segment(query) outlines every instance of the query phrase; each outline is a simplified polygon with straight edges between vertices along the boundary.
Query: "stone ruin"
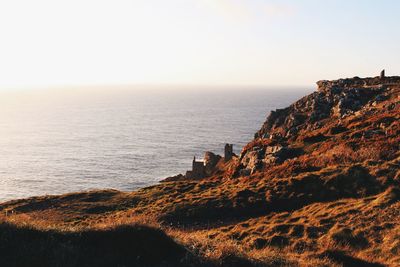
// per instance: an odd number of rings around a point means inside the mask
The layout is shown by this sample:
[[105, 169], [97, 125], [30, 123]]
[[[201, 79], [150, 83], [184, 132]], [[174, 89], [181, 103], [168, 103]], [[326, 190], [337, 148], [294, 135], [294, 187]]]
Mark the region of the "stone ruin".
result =
[[194, 157], [192, 163], [192, 169], [191, 171], [187, 171], [185, 176], [189, 179], [199, 179], [205, 177], [206, 174], [205, 169], [205, 165], [204, 161], [196, 161], [196, 157]]
[[[186, 179], [199, 179], [207, 177], [213, 175], [217, 168], [217, 164], [221, 161], [222, 157], [211, 152], [207, 151], [204, 156], [204, 161], [198, 161], [194, 156], [192, 163], [192, 170], [187, 171], [185, 175]], [[233, 149], [233, 144], [226, 144], [224, 148], [224, 161], [226, 162], [231, 160], [234, 156]]]
[[224, 150], [224, 157], [225, 161], [228, 161], [232, 159], [233, 155], [233, 144], [226, 144]]

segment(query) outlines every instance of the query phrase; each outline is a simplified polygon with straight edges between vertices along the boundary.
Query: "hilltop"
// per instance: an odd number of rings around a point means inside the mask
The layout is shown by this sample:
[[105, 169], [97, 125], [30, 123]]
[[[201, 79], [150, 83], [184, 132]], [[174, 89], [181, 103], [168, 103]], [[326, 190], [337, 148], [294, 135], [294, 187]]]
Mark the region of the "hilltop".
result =
[[[125, 246], [132, 246], [132, 250], [120, 250], [101, 255], [100, 260], [126, 258], [126, 262], [115, 262], [119, 266], [343, 266], [400, 266], [400, 260], [400, 134], [400, 77], [386, 77], [354, 78], [331, 81], [319, 81], [317, 91], [297, 101], [288, 107], [271, 112], [253, 139], [244, 147], [239, 155], [225, 161], [220, 157], [208, 177], [189, 179], [182, 176], [132, 192], [109, 190], [74, 193], [58, 196], [45, 196], [0, 203], [3, 225], [0, 229], [1, 254], [10, 264], [17, 263], [19, 253], [33, 258], [40, 257], [40, 266], [94, 266], [92, 261], [86, 259], [96, 252], [117, 246], [106, 238], [99, 238], [88, 254], [78, 254], [82, 247], [92, 246], [93, 242], [82, 241], [93, 232], [100, 235], [114, 236], [122, 229], [134, 233], [129, 241], [120, 241]], [[36, 253], [38, 244], [53, 253]], [[60, 257], [72, 257], [77, 261], [65, 262]], [[161, 239], [165, 246], [154, 247], [151, 253], [152, 244], [158, 244]], [[29, 230], [29, 236], [15, 234]], [[11, 236], [23, 243], [17, 245]], [[51, 241], [37, 241], [36, 237]], [[22, 263], [13, 266], [29, 266]], [[146, 248], [141, 251], [134, 246]], [[102, 247], [101, 242], [108, 244]]]

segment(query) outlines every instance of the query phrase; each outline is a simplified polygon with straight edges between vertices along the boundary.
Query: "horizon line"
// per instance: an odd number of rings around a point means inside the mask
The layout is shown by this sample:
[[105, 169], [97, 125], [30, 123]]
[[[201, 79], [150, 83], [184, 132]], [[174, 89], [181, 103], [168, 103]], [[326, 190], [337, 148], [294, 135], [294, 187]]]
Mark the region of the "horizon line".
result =
[[103, 83], [99, 84], [93, 83], [89, 84], [85, 84], [47, 85], [19, 86], [0, 87], [0, 92], [34, 91], [38, 90], [42, 91], [53, 90], [63, 90], [68, 89], [72, 90], [83, 89], [89, 90], [90, 89], [108, 89], [112, 88], [119, 89], [165, 89], [172, 90], [195, 89], [210, 89], [225, 90], [230, 89], [232, 90], [243, 89], [302, 89], [316, 87], [316, 83], [310, 84], [301, 84], [297, 85], [291, 84], [285, 85], [279, 84], [273, 85], [275, 84], [200, 84], [156, 83]]

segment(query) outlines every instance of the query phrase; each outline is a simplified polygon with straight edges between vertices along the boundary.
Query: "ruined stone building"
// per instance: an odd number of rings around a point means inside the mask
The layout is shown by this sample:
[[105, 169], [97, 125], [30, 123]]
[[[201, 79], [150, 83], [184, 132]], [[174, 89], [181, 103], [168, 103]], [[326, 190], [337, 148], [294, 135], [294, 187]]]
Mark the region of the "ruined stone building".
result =
[[[211, 152], [207, 151], [204, 156], [204, 160], [202, 161], [197, 161], [195, 156], [193, 159], [192, 166], [192, 170], [187, 171], [185, 177], [188, 179], [199, 179], [207, 177], [213, 175], [213, 174], [217, 169], [217, 165], [221, 159], [222, 157]], [[224, 154], [224, 162], [228, 161], [232, 159], [234, 155], [233, 150], [233, 144], [227, 144], [225, 145]]]
[[225, 146], [224, 153], [224, 157], [225, 161], [228, 161], [232, 159], [233, 155], [233, 144], [226, 144]]
[[185, 176], [189, 179], [199, 179], [205, 177], [206, 174], [205, 169], [205, 165], [203, 161], [196, 161], [196, 157], [194, 157], [193, 160], [192, 165], [192, 169], [191, 171], [187, 171]]

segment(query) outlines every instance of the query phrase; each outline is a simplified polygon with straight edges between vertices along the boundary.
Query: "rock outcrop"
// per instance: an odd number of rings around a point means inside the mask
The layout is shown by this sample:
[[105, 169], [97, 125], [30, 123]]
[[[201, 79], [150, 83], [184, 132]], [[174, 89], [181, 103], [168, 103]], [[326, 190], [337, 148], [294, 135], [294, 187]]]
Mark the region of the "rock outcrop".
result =
[[[347, 131], [342, 122], [350, 116], [361, 116], [370, 113], [374, 113], [380, 103], [388, 99], [393, 93], [394, 88], [400, 85], [400, 77], [352, 78], [331, 81], [323, 80], [317, 82], [318, 87], [317, 91], [303, 98], [286, 108], [272, 111], [269, 115], [261, 128], [255, 135], [252, 147], [245, 147], [240, 156], [240, 163], [235, 175], [245, 175], [253, 173], [257, 170], [272, 164], [281, 163], [286, 160], [299, 156], [303, 152], [294, 145], [296, 140], [310, 143], [322, 141], [326, 138], [321, 134], [312, 135], [308, 133], [324, 128], [327, 122], [337, 124], [330, 128], [330, 134]], [[375, 132], [368, 132], [358, 133], [361, 137], [379, 133], [385, 134], [391, 123], [383, 121], [380, 129], [375, 129]], [[393, 109], [400, 103], [393, 101], [390, 105], [383, 107], [387, 109]]]
[[219, 155], [214, 154], [213, 152], [207, 151], [204, 156], [205, 171], [207, 176], [210, 176], [215, 171], [216, 167], [216, 166], [221, 159], [222, 157]]

